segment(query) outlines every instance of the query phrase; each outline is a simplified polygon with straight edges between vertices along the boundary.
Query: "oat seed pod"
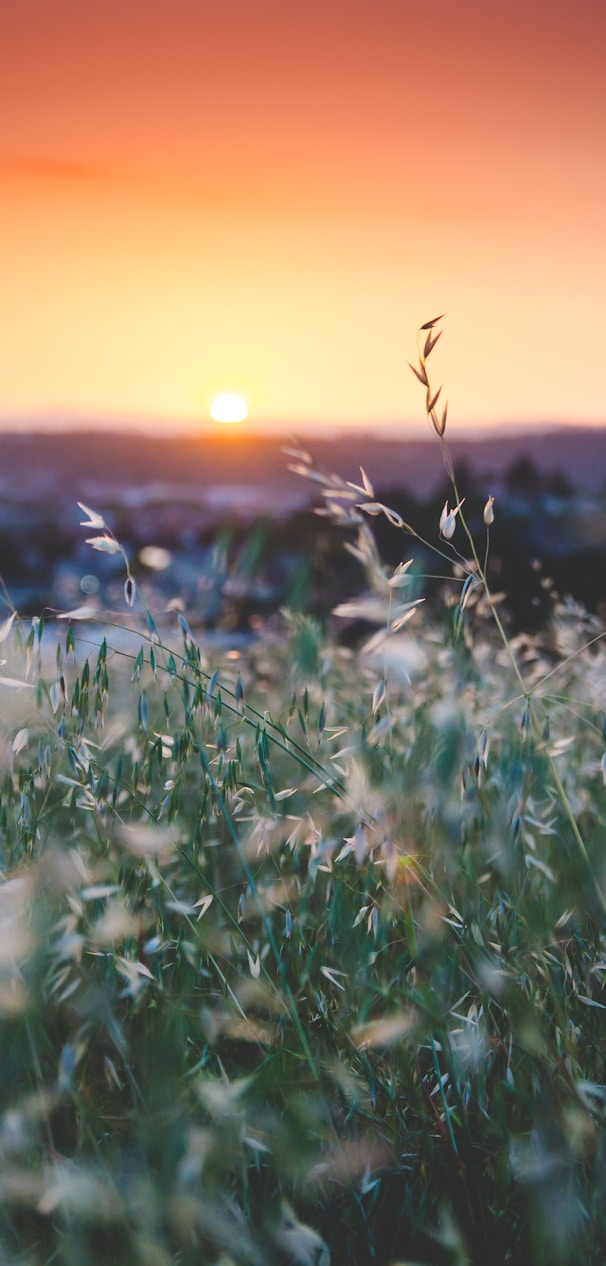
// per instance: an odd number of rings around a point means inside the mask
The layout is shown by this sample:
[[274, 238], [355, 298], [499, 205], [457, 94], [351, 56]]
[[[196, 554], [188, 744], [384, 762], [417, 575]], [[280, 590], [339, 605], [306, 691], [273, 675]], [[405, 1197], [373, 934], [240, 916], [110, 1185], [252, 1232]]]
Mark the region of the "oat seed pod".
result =
[[456, 516], [465, 500], [464, 497], [451, 511], [448, 506], [448, 502], [445, 502], [440, 518], [439, 526], [442, 537], [447, 540], [450, 540], [454, 534], [456, 523]]
[[494, 499], [493, 495], [489, 497], [484, 507], [483, 516], [484, 525], [488, 526], [492, 525], [494, 521], [494, 511], [493, 509]]
[[454, 515], [451, 511], [445, 518], [441, 531], [442, 531], [442, 535], [446, 540], [450, 540], [454, 534], [456, 526], [456, 520]]

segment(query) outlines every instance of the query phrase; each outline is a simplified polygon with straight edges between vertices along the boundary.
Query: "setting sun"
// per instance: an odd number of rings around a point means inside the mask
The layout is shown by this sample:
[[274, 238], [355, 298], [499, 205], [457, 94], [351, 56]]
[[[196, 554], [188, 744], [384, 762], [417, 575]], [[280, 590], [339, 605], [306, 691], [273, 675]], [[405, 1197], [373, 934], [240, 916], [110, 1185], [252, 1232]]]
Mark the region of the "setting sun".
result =
[[235, 423], [245, 421], [248, 415], [248, 406], [245, 400], [237, 394], [225, 393], [215, 398], [212, 402], [210, 408], [210, 415], [214, 421], [224, 423]]

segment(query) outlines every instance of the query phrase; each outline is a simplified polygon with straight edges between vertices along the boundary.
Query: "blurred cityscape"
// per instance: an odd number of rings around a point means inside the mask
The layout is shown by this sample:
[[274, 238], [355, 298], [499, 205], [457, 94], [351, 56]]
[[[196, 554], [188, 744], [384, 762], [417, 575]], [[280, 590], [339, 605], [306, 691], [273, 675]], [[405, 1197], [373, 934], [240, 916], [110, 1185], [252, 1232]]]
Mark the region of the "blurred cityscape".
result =
[[[282, 441], [275, 438], [208, 434], [195, 440], [158, 438], [97, 431], [88, 433], [0, 434], [0, 573], [10, 597], [22, 615], [63, 612], [87, 603], [101, 612], [124, 609], [124, 570], [121, 556], [96, 552], [85, 540], [95, 532], [80, 525], [79, 501], [103, 515], [126, 551], [139, 587], [153, 610], [182, 607], [192, 624], [244, 634], [280, 607], [302, 608], [321, 616], [365, 584], [356, 560], [343, 549], [344, 532], [313, 512], [319, 486], [290, 472]], [[488, 494], [495, 496], [495, 522], [491, 532], [493, 583], [505, 593], [515, 627], [537, 628], [546, 613], [551, 585], [595, 611], [606, 612], [606, 430], [560, 430], [552, 432], [453, 442], [450, 446], [470, 522], [482, 533], [482, 508]], [[308, 445], [319, 468], [359, 482], [360, 465], [373, 481], [377, 498], [392, 506], [428, 540], [438, 542], [438, 519], [445, 498], [453, 499], [437, 442], [384, 440], [349, 434], [341, 438], [313, 439]], [[418, 546], [382, 519], [371, 520], [383, 557], [392, 564], [419, 553]], [[431, 559], [418, 558], [418, 569], [431, 570]]]

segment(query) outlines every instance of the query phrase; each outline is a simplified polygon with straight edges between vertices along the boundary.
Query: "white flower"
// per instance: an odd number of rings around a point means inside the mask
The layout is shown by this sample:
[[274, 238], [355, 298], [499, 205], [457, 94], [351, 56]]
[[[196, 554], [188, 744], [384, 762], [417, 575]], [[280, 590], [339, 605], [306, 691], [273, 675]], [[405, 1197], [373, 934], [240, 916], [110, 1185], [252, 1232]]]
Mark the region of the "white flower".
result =
[[493, 495], [489, 497], [484, 507], [483, 516], [484, 524], [489, 527], [494, 521], [494, 511], [493, 509], [494, 499]]

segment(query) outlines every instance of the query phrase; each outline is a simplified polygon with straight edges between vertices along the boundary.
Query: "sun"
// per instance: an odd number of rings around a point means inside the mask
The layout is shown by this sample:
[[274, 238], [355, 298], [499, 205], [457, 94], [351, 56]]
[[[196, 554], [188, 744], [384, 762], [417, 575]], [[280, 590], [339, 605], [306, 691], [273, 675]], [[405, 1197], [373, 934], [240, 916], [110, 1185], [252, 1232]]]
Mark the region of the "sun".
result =
[[214, 421], [222, 423], [235, 423], [245, 421], [248, 415], [248, 405], [244, 398], [234, 393], [224, 393], [213, 399], [210, 408], [210, 415]]

